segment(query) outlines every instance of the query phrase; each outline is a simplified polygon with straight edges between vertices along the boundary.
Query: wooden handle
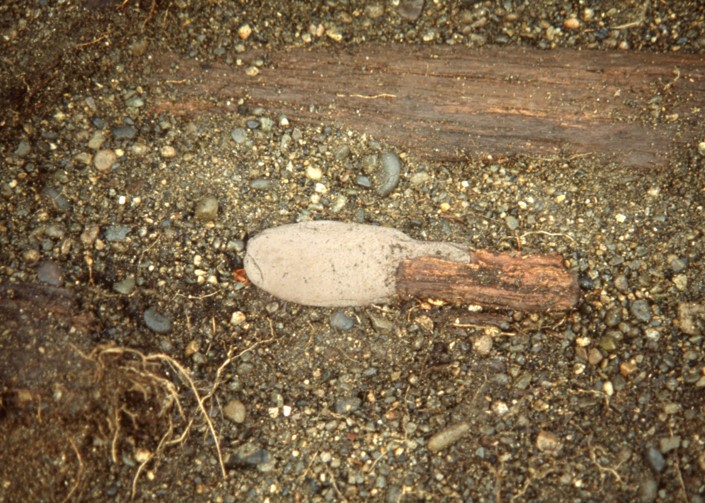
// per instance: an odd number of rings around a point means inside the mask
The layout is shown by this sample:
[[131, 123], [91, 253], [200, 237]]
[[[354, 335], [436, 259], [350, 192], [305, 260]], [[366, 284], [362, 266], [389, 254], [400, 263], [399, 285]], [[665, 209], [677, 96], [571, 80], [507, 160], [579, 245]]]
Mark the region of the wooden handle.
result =
[[470, 262], [464, 263], [428, 256], [404, 260], [396, 271], [396, 290], [401, 298], [436, 298], [450, 303], [479, 305], [486, 307], [534, 312], [565, 310], [575, 307], [579, 297], [579, 289], [576, 276], [564, 267], [562, 258], [558, 255], [521, 256], [508, 253], [495, 253], [484, 250], [478, 250], [472, 253]]

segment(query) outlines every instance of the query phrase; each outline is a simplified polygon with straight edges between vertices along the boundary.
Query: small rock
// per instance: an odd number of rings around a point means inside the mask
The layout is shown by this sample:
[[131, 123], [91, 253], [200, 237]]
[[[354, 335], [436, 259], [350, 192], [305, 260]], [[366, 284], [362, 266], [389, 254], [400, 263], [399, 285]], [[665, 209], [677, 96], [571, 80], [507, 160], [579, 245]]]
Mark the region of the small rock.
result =
[[240, 311], [234, 311], [231, 316], [230, 323], [235, 326], [242, 324], [246, 319], [246, 314]]
[[25, 157], [27, 155], [31, 152], [31, 145], [25, 140], [21, 140], [18, 145], [15, 151], [14, 150], [14, 155], [21, 158], [21, 157]]
[[306, 169], [306, 177], [312, 180], [317, 181], [321, 180], [323, 176], [323, 171], [318, 167], [309, 165]]
[[80, 236], [80, 240], [82, 244], [86, 247], [91, 247], [99, 235], [100, 229], [99, 225], [95, 224], [89, 224], [85, 226], [83, 231]]
[[509, 215], [505, 218], [505, 222], [508, 228], [513, 231], [514, 230], [518, 228], [520, 223], [518, 219], [511, 215]]
[[63, 280], [61, 268], [54, 261], [44, 261], [37, 267], [37, 276], [40, 281], [56, 287], [61, 286]]
[[641, 503], [651, 503], [657, 500], [658, 492], [658, 483], [656, 479], [650, 474], [646, 474], [642, 479], [639, 485], [639, 492], [638, 501]]
[[334, 156], [335, 160], [340, 161], [344, 160], [344, 159], [348, 158], [351, 152], [349, 146], [345, 145], [343, 145], [337, 149], [334, 154]]
[[381, 157], [381, 164], [379, 169], [376, 174], [377, 187], [376, 190], [377, 194], [383, 197], [388, 196], [397, 186], [400, 180], [401, 170], [401, 161], [398, 155], [392, 152], [386, 152]]
[[479, 355], [484, 356], [488, 355], [491, 352], [493, 344], [493, 338], [489, 335], [485, 334], [477, 338], [473, 341], [473, 348]]
[[536, 443], [538, 449], [543, 452], [554, 452], [558, 451], [561, 447], [561, 443], [559, 438], [554, 433], [542, 430], [538, 433]]
[[238, 36], [243, 40], [247, 40], [250, 36], [252, 32], [252, 30], [249, 24], [243, 24], [238, 30]]
[[114, 165], [117, 160], [117, 156], [112, 149], [102, 149], [97, 152], [93, 160], [94, 166], [100, 171], [107, 171]]
[[648, 301], [644, 299], [633, 301], [630, 306], [630, 311], [633, 316], [638, 320], [644, 323], [647, 323], [651, 321], [651, 309]]
[[157, 333], [166, 333], [170, 331], [172, 327], [172, 318], [164, 315], [158, 312], [155, 307], [151, 307], [144, 311], [143, 317], [144, 321], [148, 328]]
[[130, 231], [131, 230], [129, 226], [121, 225], [114, 225], [107, 228], [105, 232], [105, 239], [109, 241], [115, 241], [119, 242], [124, 241]]
[[654, 472], [660, 473], [664, 470], [666, 462], [661, 452], [655, 447], [652, 446], [647, 448], [645, 454], [646, 460]]
[[120, 281], [113, 284], [113, 290], [118, 293], [125, 295], [129, 295], [134, 289], [136, 285], [135, 277], [129, 276], [124, 279]]
[[397, 9], [397, 13], [403, 18], [411, 22], [415, 22], [420, 16], [423, 10], [424, 6], [424, 0], [400, 0]]
[[659, 444], [659, 451], [664, 454], [666, 454], [671, 451], [675, 450], [679, 448], [681, 444], [681, 437], [676, 435], [677, 436], [664, 437], [660, 439]]
[[259, 448], [252, 444], [245, 444], [239, 448], [227, 459], [225, 463], [228, 468], [234, 468], [246, 466], [258, 466], [269, 462], [271, 456], [268, 451]]
[[460, 440], [470, 429], [470, 424], [466, 422], [461, 422], [452, 425], [433, 435], [429, 440], [427, 444], [428, 449], [432, 452], [438, 452], [443, 450]]
[[357, 177], [356, 178], [355, 183], [360, 186], [366, 188], [370, 188], [372, 185], [371, 181], [368, 176], [361, 175]]
[[234, 128], [231, 132], [231, 137], [237, 144], [241, 144], [245, 142], [247, 135], [246, 131], [242, 128]]
[[340, 397], [336, 399], [335, 405], [335, 409], [338, 414], [347, 414], [355, 411], [360, 407], [361, 403], [361, 399], [357, 397]]
[[682, 302], [678, 304], [678, 317], [676, 321], [677, 326], [687, 335], [697, 335], [705, 331], [705, 305], [694, 303]]
[[580, 28], [580, 22], [577, 18], [573, 17], [569, 17], [564, 21], [563, 26], [565, 29], [570, 30], [576, 30]]
[[257, 190], [269, 190], [274, 186], [271, 180], [260, 178], [250, 181], [250, 188]]
[[261, 124], [259, 120], [257, 119], [251, 119], [246, 121], [246, 124], [249, 129], [255, 130], [259, 128], [260, 128]]
[[336, 328], [342, 330], [350, 330], [355, 324], [355, 319], [347, 315], [341, 310], [337, 310], [333, 312], [330, 318], [331, 327]]
[[227, 403], [223, 409], [223, 413], [226, 418], [227, 419], [235, 423], [240, 424], [244, 422], [246, 418], [246, 408], [244, 404], [239, 400], [232, 400]]
[[176, 150], [173, 146], [169, 145], [166, 145], [160, 148], [160, 154], [163, 158], [167, 159], [176, 157]]
[[218, 214], [219, 204], [218, 200], [215, 197], [207, 196], [202, 198], [196, 203], [194, 215], [196, 220], [203, 222], [211, 222], [215, 220]]
[[135, 127], [128, 125], [116, 127], [112, 129], [112, 135], [114, 139], [134, 139], [137, 133], [137, 129]]

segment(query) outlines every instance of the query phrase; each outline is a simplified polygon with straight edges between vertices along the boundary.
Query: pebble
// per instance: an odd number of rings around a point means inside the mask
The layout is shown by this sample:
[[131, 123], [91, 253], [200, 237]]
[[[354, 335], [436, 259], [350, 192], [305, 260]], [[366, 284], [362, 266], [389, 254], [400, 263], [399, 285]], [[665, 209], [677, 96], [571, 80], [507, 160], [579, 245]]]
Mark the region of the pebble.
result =
[[229, 420], [235, 423], [240, 424], [244, 422], [246, 418], [246, 408], [244, 404], [239, 400], [231, 400], [224, 406], [223, 411], [224, 416]]
[[509, 215], [505, 218], [505, 222], [507, 226], [511, 231], [516, 230], [519, 226], [519, 220], [513, 216]]
[[118, 293], [125, 295], [129, 295], [134, 289], [136, 285], [135, 277], [129, 276], [124, 279], [120, 281], [113, 284], [113, 290]]
[[677, 435], [673, 436], [661, 438], [659, 442], [659, 451], [664, 454], [666, 454], [671, 451], [675, 450], [679, 448], [681, 444], [681, 437]]
[[97, 152], [93, 160], [94, 166], [100, 171], [107, 171], [114, 165], [117, 160], [117, 156], [112, 149], [102, 149]]
[[252, 32], [252, 28], [247, 24], [243, 24], [238, 30], [238, 36], [243, 40], [247, 40], [250, 36]]
[[274, 125], [274, 121], [271, 119], [267, 117], [262, 117], [258, 120], [260, 120], [261, 129], [264, 131], [271, 131]]
[[379, 196], [384, 197], [388, 196], [397, 186], [400, 180], [401, 170], [401, 161], [397, 154], [392, 152], [386, 152], [381, 157], [381, 164], [379, 169], [376, 174], [376, 178], [377, 186], [376, 191]]
[[245, 142], [247, 135], [246, 131], [242, 128], [234, 128], [231, 132], [231, 137], [237, 144], [241, 144]]
[[639, 484], [639, 503], [650, 503], [656, 501], [658, 494], [658, 481], [650, 474], [646, 474], [642, 479]]
[[651, 322], [651, 309], [648, 301], [644, 299], [640, 299], [632, 302], [630, 306], [630, 311], [633, 316], [639, 321], [646, 323]]
[[612, 327], [616, 326], [621, 322], [622, 318], [622, 311], [620, 307], [613, 307], [608, 310], [605, 316], [605, 323], [608, 327]]
[[479, 355], [484, 356], [488, 355], [491, 351], [493, 346], [493, 340], [491, 336], [485, 334], [473, 340], [473, 348]]
[[251, 119], [246, 121], [246, 126], [250, 129], [255, 130], [259, 128], [260, 128], [261, 124], [259, 120], [257, 119]]
[[338, 397], [335, 402], [335, 407], [336, 413], [341, 414], [347, 414], [356, 411], [360, 407], [361, 403], [361, 399], [357, 397]]
[[124, 241], [131, 230], [129, 226], [121, 225], [114, 225], [107, 228], [105, 232], [105, 239], [109, 241], [114, 241], [119, 242]]
[[267, 179], [260, 178], [250, 181], [250, 187], [255, 190], [269, 190], [273, 187], [273, 183]]
[[564, 21], [563, 26], [565, 29], [570, 30], [576, 30], [580, 28], [580, 22], [577, 18], [573, 17], [569, 17]]
[[219, 204], [218, 200], [215, 197], [207, 196], [200, 199], [196, 204], [194, 214], [196, 220], [202, 222], [211, 222], [215, 220], [218, 214]]
[[135, 127], [128, 125], [119, 126], [112, 129], [112, 135], [114, 139], [122, 140], [123, 139], [134, 139], [137, 134], [137, 130]]
[[137, 96], [136, 96], [129, 99], [125, 103], [127, 107], [134, 108], [140, 108], [144, 106], [144, 101], [141, 97]]
[[438, 452], [443, 450], [460, 440], [470, 429], [470, 424], [466, 422], [461, 422], [452, 425], [434, 434], [429, 440], [427, 444], [428, 449], [432, 452]]
[[312, 180], [317, 181], [322, 179], [323, 175], [323, 171], [318, 167], [309, 165], [306, 169], [306, 177]]
[[360, 186], [366, 188], [371, 188], [372, 184], [370, 178], [366, 176], [362, 175], [356, 177], [355, 183]]
[[662, 454], [656, 447], [651, 446], [646, 449], [645, 456], [647, 462], [654, 472], [660, 473], [664, 470], [665, 466], [665, 460]]
[[31, 147], [29, 143], [25, 140], [21, 140], [18, 145], [14, 152], [14, 155], [21, 158], [21, 157], [25, 157], [27, 155], [31, 152]]
[[341, 310], [335, 310], [332, 314], [330, 318], [330, 323], [331, 327], [342, 330], [350, 330], [355, 324], [355, 319], [347, 315]]
[[166, 333], [170, 331], [172, 327], [172, 318], [158, 312], [155, 307], [151, 307], [144, 311], [143, 318], [145, 323], [148, 328], [157, 333]]
[[349, 157], [351, 152], [350, 147], [346, 145], [342, 145], [342, 146], [335, 150], [334, 156], [335, 160], [340, 161], [344, 160]]
[[246, 314], [240, 311], [234, 311], [231, 316], [230, 323], [235, 326], [242, 324], [246, 319]]
[[88, 143], [88, 147], [92, 150], [99, 150], [105, 140], [105, 136], [102, 131], [95, 131]]
[[397, 13], [403, 18], [411, 22], [415, 22], [420, 16], [423, 10], [424, 6], [424, 0], [400, 0], [397, 9]]
[[160, 154], [163, 158], [167, 159], [176, 157], [176, 150], [173, 146], [169, 145], [166, 145], [160, 148]]
[[58, 264], [52, 261], [43, 261], [37, 268], [37, 276], [40, 281], [56, 287], [62, 286], [63, 276], [61, 269]]
[[56, 209], [63, 211], [68, 210], [71, 206], [71, 202], [57, 189], [53, 187], [45, 187], [42, 191], [43, 194], [48, 197]]
[[80, 241], [85, 247], [89, 247], [93, 245], [97, 238], [99, 234], [100, 230], [100, 226], [96, 224], [87, 224], [84, 228], [80, 236]]
[[271, 457], [270, 453], [266, 450], [257, 447], [251, 444], [245, 444], [239, 448], [229, 457], [225, 463], [227, 467], [232, 468], [247, 466], [257, 466], [265, 464], [269, 462]]
[[561, 443], [559, 438], [554, 433], [542, 430], [537, 434], [536, 444], [538, 449], [543, 452], [555, 452], [561, 448]]

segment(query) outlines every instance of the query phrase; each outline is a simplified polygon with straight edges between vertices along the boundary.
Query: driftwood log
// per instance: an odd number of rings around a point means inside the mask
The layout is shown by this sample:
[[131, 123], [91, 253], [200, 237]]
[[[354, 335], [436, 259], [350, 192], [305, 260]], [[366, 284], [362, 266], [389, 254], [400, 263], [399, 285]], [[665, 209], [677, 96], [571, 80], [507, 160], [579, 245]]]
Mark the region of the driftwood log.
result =
[[[594, 154], [627, 167], [644, 168], [666, 165], [675, 147], [692, 142], [701, 134], [702, 114], [705, 107], [705, 57], [696, 55], [562, 50], [543, 51], [523, 48], [380, 45], [363, 45], [350, 48], [299, 48], [271, 53], [243, 55], [243, 66], [207, 65], [171, 54], [156, 55], [153, 83], [167, 91], [171, 98], [154, 100], [152, 111], [179, 114], [226, 114], [243, 112], [243, 107], [263, 106], [271, 113], [283, 113], [295, 124], [336, 124], [372, 135], [419, 156], [440, 161], [461, 161], [471, 156], [524, 154], [548, 157]], [[258, 56], [269, 62], [253, 77], [245, 75], [245, 68]]]

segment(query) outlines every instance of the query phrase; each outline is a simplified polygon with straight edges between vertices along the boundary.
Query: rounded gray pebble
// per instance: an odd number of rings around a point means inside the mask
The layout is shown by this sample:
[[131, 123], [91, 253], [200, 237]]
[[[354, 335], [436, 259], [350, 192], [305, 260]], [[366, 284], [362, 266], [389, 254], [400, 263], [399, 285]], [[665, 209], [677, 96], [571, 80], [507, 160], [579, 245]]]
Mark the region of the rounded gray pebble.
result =
[[506, 224], [509, 229], [512, 230], [516, 230], [519, 226], [519, 220], [513, 216], [512, 215], [508, 215], [505, 219]]
[[17, 157], [23, 157], [29, 154], [31, 150], [31, 147], [29, 143], [25, 140], [21, 140], [18, 145], [14, 153]]
[[361, 399], [357, 397], [339, 397], [335, 403], [335, 409], [338, 414], [346, 414], [352, 412], [356, 410], [360, 407], [361, 403]]
[[273, 185], [271, 181], [266, 179], [258, 178], [259, 179], [252, 180], [250, 183], [250, 187], [255, 190], [267, 190], [271, 189]]
[[105, 232], [105, 239], [109, 241], [124, 241], [130, 231], [130, 227], [122, 225], [115, 225], [107, 228]]
[[650, 474], [642, 479], [639, 485], [639, 503], [650, 503], [656, 500], [658, 493], [658, 483]]
[[164, 315], [158, 312], [155, 307], [151, 307], [144, 311], [143, 319], [148, 328], [157, 333], [166, 333], [170, 331], [172, 327], [172, 318]]
[[362, 187], [366, 188], [370, 188], [372, 185], [371, 181], [368, 176], [361, 175], [356, 178], [356, 184]]
[[651, 321], [651, 309], [649, 304], [647, 300], [641, 299], [642, 300], [637, 300], [631, 303], [630, 310], [631, 314], [638, 320], [644, 323], [647, 323]]
[[137, 132], [136, 128], [132, 126], [127, 125], [123, 126], [116, 127], [112, 129], [112, 134], [113, 138], [118, 139], [132, 139], [136, 136]]
[[223, 413], [226, 418], [231, 421], [235, 423], [240, 424], [244, 422], [246, 417], [246, 408], [244, 404], [239, 400], [232, 400], [227, 403], [223, 409]]
[[58, 264], [52, 261], [44, 261], [37, 267], [37, 276], [40, 281], [56, 287], [61, 286], [63, 281], [62, 272]]
[[376, 191], [378, 195], [385, 197], [389, 195], [397, 186], [400, 180], [401, 168], [401, 161], [397, 154], [392, 152], [387, 152], [382, 155], [380, 168], [377, 173], [377, 186]]
[[135, 277], [129, 275], [128, 277], [120, 281], [113, 284], [113, 290], [118, 293], [125, 295], [129, 295], [134, 289], [136, 285]]
[[330, 321], [331, 327], [336, 328], [342, 330], [349, 330], [353, 327], [355, 323], [355, 319], [347, 315], [343, 312], [337, 309], [331, 316]]
[[113, 150], [109, 149], [100, 150], [95, 154], [93, 162], [95, 167], [100, 171], [106, 171], [110, 169], [117, 160], [117, 156]]
[[231, 136], [234, 141], [239, 144], [241, 144], [245, 142], [247, 136], [246, 131], [242, 128], [234, 128], [231, 132]]
[[210, 222], [215, 220], [218, 214], [219, 204], [217, 198], [210, 196], [205, 196], [196, 203], [195, 210], [195, 219], [202, 222]]
[[655, 447], [652, 446], [647, 448], [645, 454], [646, 460], [653, 471], [657, 473], [661, 473], [665, 467], [665, 460], [661, 452]]

